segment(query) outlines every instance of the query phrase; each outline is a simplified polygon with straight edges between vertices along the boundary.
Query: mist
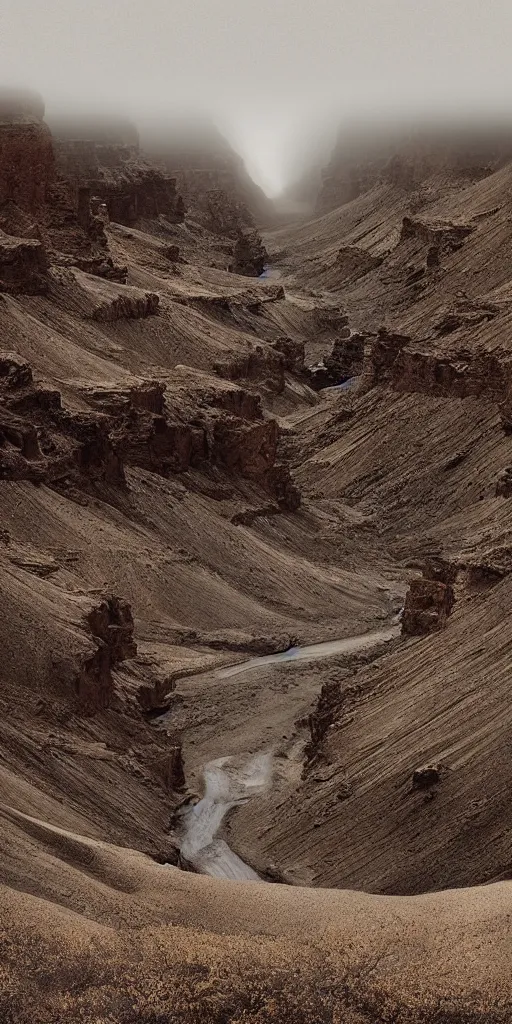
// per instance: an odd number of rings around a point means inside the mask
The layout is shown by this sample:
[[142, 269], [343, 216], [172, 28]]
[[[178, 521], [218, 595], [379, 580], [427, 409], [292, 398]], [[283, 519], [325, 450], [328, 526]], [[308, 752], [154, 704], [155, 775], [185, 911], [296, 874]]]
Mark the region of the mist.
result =
[[34, 88], [43, 95], [49, 116], [70, 109], [111, 111], [137, 120], [170, 115], [211, 117], [245, 159], [249, 171], [269, 194], [276, 194], [296, 178], [309, 146], [323, 151], [341, 120], [366, 115], [398, 116], [501, 112], [512, 89], [512, 12], [508, 0], [425, 0], [419, 5], [407, 0], [212, 0], [143, 0], [46, 0], [0, 0], [0, 66], [6, 84]]

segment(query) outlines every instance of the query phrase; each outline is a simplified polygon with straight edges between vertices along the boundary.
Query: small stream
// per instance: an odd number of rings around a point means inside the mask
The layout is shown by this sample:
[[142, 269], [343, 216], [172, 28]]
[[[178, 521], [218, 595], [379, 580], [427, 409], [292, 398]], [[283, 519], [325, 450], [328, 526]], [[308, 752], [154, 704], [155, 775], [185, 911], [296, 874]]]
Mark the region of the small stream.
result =
[[217, 674], [219, 678], [227, 678], [252, 669], [272, 664], [293, 661], [301, 661], [316, 660], [342, 653], [350, 653], [369, 647], [373, 647], [380, 643], [387, 642], [400, 635], [399, 613], [393, 620], [392, 624], [384, 629], [348, 638], [324, 642], [302, 647], [293, 647], [281, 653], [265, 656], [257, 657], [221, 670]]
[[235, 854], [224, 840], [215, 838], [225, 816], [231, 809], [245, 803], [253, 796], [263, 792], [270, 785], [272, 774], [272, 753], [261, 753], [245, 761], [230, 757], [218, 759], [206, 765], [203, 772], [205, 787], [204, 796], [198, 802], [185, 805], [178, 814], [181, 820], [181, 834], [180, 851], [182, 858], [198, 872], [217, 878], [241, 881], [260, 881], [259, 875]]
[[[204, 794], [201, 799], [183, 805], [178, 814], [180, 821], [179, 833], [180, 851], [183, 860], [197, 872], [221, 879], [237, 881], [261, 881], [260, 876], [233, 852], [225, 841], [216, 837], [227, 813], [235, 807], [245, 803], [252, 797], [262, 793], [271, 785], [273, 755], [268, 751], [252, 757], [241, 758], [225, 757], [208, 763], [203, 770]], [[390, 641], [400, 635], [400, 612], [387, 628], [353, 637], [293, 648], [281, 653], [252, 659], [219, 671], [218, 678], [227, 678], [259, 667], [295, 661], [317, 660], [341, 653], [350, 653]]]

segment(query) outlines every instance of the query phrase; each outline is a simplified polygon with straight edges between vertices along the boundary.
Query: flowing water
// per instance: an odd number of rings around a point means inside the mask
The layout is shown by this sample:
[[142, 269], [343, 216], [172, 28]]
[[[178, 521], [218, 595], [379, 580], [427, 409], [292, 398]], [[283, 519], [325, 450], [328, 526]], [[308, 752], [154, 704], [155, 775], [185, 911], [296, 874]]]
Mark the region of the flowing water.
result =
[[397, 617], [392, 624], [384, 629], [348, 638], [324, 642], [302, 647], [293, 647], [286, 651], [277, 654], [253, 658], [241, 663], [219, 671], [218, 678], [227, 678], [245, 671], [271, 664], [292, 661], [300, 661], [315, 660], [342, 653], [350, 653], [375, 646], [380, 643], [387, 642], [400, 635], [400, 626]]
[[187, 805], [180, 812], [182, 836], [180, 846], [181, 855], [197, 872], [219, 878], [237, 880], [259, 880], [259, 876], [234, 853], [224, 841], [215, 838], [225, 816], [229, 810], [246, 802], [250, 797], [263, 792], [271, 782], [272, 770], [272, 754], [261, 753], [245, 761], [233, 758], [221, 758], [206, 765], [203, 772], [205, 789], [203, 798], [196, 803]]
[[[182, 858], [197, 872], [219, 878], [240, 881], [260, 881], [258, 874], [232, 851], [226, 841], [215, 838], [227, 813], [267, 789], [272, 779], [272, 753], [266, 752], [247, 758], [224, 757], [209, 763], [204, 767], [204, 795], [198, 802], [185, 804], [179, 812], [180, 822], [180, 850]], [[387, 628], [353, 637], [301, 647], [295, 647], [278, 654], [255, 658], [219, 671], [218, 678], [226, 678], [259, 667], [284, 662], [314, 660], [342, 653], [351, 653], [389, 641], [400, 634], [400, 612]]]

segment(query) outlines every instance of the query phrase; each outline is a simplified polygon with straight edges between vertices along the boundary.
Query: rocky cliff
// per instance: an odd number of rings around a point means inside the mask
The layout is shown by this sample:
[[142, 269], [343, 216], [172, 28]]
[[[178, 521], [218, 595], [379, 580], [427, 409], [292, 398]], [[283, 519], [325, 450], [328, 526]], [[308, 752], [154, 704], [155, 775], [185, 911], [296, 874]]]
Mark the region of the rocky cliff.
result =
[[187, 122], [171, 120], [150, 124], [141, 124], [142, 143], [147, 152], [159, 159], [173, 176], [177, 176], [180, 191], [191, 208], [202, 207], [206, 194], [219, 190], [230, 196], [244, 207], [259, 226], [272, 222], [274, 215], [273, 204], [250, 177], [242, 159], [211, 121], [191, 119]]
[[33, 214], [39, 212], [46, 201], [48, 190], [54, 179], [55, 169], [51, 133], [44, 121], [44, 104], [40, 97], [34, 94], [4, 90], [0, 94], [0, 219], [4, 205], [10, 202]]
[[171, 223], [180, 223], [185, 215], [183, 201], [176, 188], [176, 179], [160, 171], [142, 156], [137, 146], [114, 142], [99, 142], [93, 139], [73, 139], [54, 137], [57, 176], [78, 188], [88, 188], [91, 198], [97, 197], [105, 204], [110, 220], [130, 226], [144, 219], [156, 219], [161, 216]]
[[81, 395], [96, 412], [74, 413], [64, 409], [59, 391], [35, 384], [30, 366], [14, 354], [3, 352], [0, 356], [0, 478], [4, 480], [27, 480], [48, 485], [75, 497], [84, 493], [105, 493], [105, 487], [126, 489], [125, 466], [137, 466], [164, 476], [197, 468], [219, 467], [230, 475], [250, 481], [272, 496], [281, 508], [296, 509], [300, 503], [300, 493], [291, 480], [289, 469], [278, 461], [279, 430], [275, 419], [264, 419], [259, 399], [242, 389], [190, 371], [166, 385], [156, 381], [144, 381], [125, 388], [84, 388]]
[[512, 372], [512, 357], [508, 351], [497, 349], [490, 351], [458, 347], [444, 344], [441, 348], [433, 339], [422, 344], [413, 341], [409, 336], [396, 334], [382, 327], [375, 340], [366, 340], [363, 374], [364, 385], [388, 384], [396, 391], [430, 394], [434, 396], [458, 398], [485, 397], [499, 404], [505, 428], [507, 423]]
[[412, 580], [406, 598], [402, 621], [402, 634], [412, 636], [421, 636], [445, 628], [448, 618], [451, 614], [455, 603], [454, 585], [457, 577], [457, 567], [440, 559], [428, 560], [423, 569], [423, 576], [419, 579]]
[[478, 123], [465, 126], [459, 122], [455, 124], [421, 125], [371, 125], [347, 126], [341, 129], [329, 163], [323, 173], [322, 183], [317, 202], [317, 212], [322, 214], [353, 201], [379, 184], [389, 184], [407, 191], [417, 190], [423, 183], [437, 177], [464, 185], [472, 180], [476, 181], [491, 173], [512, 155], [512, 131], [506, 123]]

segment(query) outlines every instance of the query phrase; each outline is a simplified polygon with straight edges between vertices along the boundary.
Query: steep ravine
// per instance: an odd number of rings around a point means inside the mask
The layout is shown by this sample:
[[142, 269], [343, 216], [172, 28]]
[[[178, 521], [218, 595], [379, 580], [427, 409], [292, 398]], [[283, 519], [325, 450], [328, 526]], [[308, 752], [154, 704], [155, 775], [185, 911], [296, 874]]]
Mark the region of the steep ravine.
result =
[[[183, 865], [210, 876], [238, 881], [259, 880], [261, 876], [232, 851], [226, 841], [217, 835], [228, 812], [271, 788], [273, 781], [273, 750], [267, 750], [250, 757], [239, 751], [239, 756], [223, 757], [206, 764], [202, 772], [204, 792], [201, 798], [188, 798], [177, 812], [176, 836]], [[256, 658], [217, 671], [217, 678], [223, 679], [246, 674], [264, 666], [278, 666], [288, 662], [297, 663], [320, 660], [340, 654], [352, 654], [358, 651], [369, 651], [397, 637], [401, 633], [396, 615], [391, 625], [384, 629], [354, 637], [302, 647], [294, 647], [283, 653]], [[165, 716], [160, 725], [165, 728]], [[172, 720], [172, 712], [167, 717]]]

